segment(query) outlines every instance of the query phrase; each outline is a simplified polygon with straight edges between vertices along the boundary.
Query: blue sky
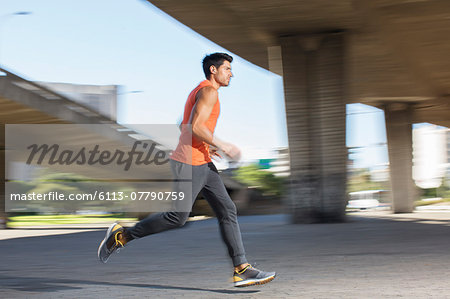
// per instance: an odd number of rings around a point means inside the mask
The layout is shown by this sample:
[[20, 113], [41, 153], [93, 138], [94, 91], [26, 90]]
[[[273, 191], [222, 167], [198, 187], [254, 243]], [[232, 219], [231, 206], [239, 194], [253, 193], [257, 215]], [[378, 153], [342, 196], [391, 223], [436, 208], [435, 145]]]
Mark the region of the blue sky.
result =
[[[118, 120], [122, 123], [172, 124], [178, 122], [182, 114], [187, 95], [204, 77], [201, 67], [201, 61], [205, 54], [220, 51], [228, 51], [204, 38], [159, 10], [146, 1], [93, 0], [71, 1], [43, 0], [18, 0], [12, 1], [0, 0], [2, 11], [0, 15], [0, 64], [31, 80], [88, 84], [116, 84], [122, 87], [118, 108]], [[220, 137], [236, 144], [242, 148], [246, 158], [265, 158], [265, 152], [276, 147], [287, 146], [287, 139], [282, 82], [281, 77], [247, 62], [232, 53], [235, 59], [232, 65], [234, 76], [229, 87], [220, 89], [221, 114], [216, 133]], [[360, 147], [353, 156], [360, 167], [386, 163], [387, 155], [385, 147], [371, 145], [385, 142], [383, 114], [380, 110], [361, 105], [348, 105], [347, 144], [353, 147]], [[5, 15], [19, 11], [31, 11], [31, 15], [9, 17]], [[136, 90], [143, 92], [129, 94], [125, 93]]]
[[355, 161], [355, 166], [360, 167], [367, 167], [374, 168], [385, 167], [388, 162], [387, 141], [385, 123], [383, 111], [374, 107], [361, 104], [352, 104], [347, 106], [347, 142], [347, 147], [351, 148], [350, 151], [350, 158]]

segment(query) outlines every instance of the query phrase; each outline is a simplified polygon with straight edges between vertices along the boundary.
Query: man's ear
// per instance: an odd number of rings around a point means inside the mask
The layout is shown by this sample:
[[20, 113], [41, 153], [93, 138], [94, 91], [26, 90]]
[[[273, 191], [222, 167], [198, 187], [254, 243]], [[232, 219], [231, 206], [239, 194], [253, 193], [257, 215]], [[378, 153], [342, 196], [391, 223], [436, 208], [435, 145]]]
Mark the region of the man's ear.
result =
[[215, 74], [217, 72], [217, 68], [213, 65], [211, 65], [210, 68], [210, 72], [211, 74]]

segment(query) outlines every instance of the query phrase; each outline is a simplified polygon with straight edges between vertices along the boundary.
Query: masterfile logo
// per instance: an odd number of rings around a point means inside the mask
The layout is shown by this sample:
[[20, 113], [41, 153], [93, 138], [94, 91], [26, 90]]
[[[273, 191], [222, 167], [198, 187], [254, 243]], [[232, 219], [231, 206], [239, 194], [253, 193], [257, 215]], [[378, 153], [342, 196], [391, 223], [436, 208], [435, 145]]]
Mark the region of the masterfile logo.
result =
[[123, 165], [125, 171], [128, 171], [133, 164], [140, 165], [149, 165], [153, 163], [160, 166], [169, 162], [168, 152], [156, 149], [156, 143], [150, 144], [139, 141], [135, 141], [130, 151], [126, 152], [118, 149], [112, 150], [100, 150], [101, 146], [97, 144], [91, 149], [83, 147], [78, 151], [70, 150], [60, 150], [60, 145], [56, 144], [51, 145], [45, 144], [33, 144], [27, 147], [30, 151], [26, 164], [34, 164], [41, 165], [45, 159], [49, 165], [59, 164], [60, 165], [70, 165], [74, 164], [79, 165], [106, 165], [114, 163], [118, 165]]
[[[48, 168], [57, 172], [74, 173], [97, 179], [106, 179], [126, 180], [138, 179], [144, 180], [164, 179], [169, 180], [173, 177], [169, 164], [171, 152], [178, 143], [180, 130], [177, 125], [141, 125], [140, 129], [146, 134], [129, 130], [118, 131], [113, 125], [105, 124], [82, 125], [78, 124], [30, 125], [8, 125], [6, 127], [6, 157], [10, 171], [6, 173], [9, 179], [26, 179], [35, 168]], [[21, 171], [27, 167], [18, 165], [27, 165], [30, 171]], [[16, 170], [11, 166], [16, 165]]]
[[180, 133], [178, 125], [157, 124], [147, 125], [139, 125], [139, 131], [116, 124], [47, 124], [43, 125], [29, 124], [6, 124], [5, 129], [5, 174], [6, 178], [5, 191], [5, 209], [10, 212], [72, 212], [83, 211], [116, 212], [133, 212], [190, 211], [192, 196], [192, 171], [188, 168], [182, 173], [175, 167], [170, 157], [172, 151], [178, 144]]

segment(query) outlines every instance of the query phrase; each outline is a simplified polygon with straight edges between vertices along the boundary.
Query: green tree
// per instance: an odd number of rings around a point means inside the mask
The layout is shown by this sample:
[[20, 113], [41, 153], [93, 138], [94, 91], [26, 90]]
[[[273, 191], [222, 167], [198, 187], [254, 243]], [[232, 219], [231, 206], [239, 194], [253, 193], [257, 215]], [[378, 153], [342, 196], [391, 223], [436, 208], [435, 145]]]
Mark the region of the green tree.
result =
[[240, 182], [250, 187], [254, 187], [260, 189], [264, 195], [279, 196], [283, 195], [284, 189], [284, 181], [282, 178], [274, 176], [271, 172], [266, 171], [262, 169], [256, 164], [241, 167], [234, 172], [234, 178]]
[[372, 181], [369, 170], [364, 168], [365, 169], [356, 169], [348, 176], [347, 185], [348, 192], [354, 192], [368, 190], [384, 190], [388, 189], [387, 186], [387, 182], [376, 182]]

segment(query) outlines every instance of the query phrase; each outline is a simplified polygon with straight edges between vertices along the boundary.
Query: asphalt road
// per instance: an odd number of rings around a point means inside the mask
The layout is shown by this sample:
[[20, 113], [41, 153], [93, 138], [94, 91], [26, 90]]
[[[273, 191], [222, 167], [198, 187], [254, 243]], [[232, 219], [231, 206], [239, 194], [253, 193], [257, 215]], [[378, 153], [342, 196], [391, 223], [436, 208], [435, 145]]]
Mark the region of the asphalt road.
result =
[[70, 234], [17, 238], [0, 241], [0, 298], [235, 298], [333, 298], [450, 298], [450, 212], [436, 218], [431, 214], [420, 214], [408, 218], [386, 217], [361, 213], [350, 217], [347, 223], [298, 225], [289, 224], [284, 215], [248, 216], [239, 218], [249, 260], [265, 271], [277, 271], [278, 275], [274, 281], [266, 285], [240, 289], [232, 287], [230, 280], [232, 268], [219, 235], [216, 219], [193, 222], [183, 228], [133, 241], [129, 246], [110, 258], [109, 264], [101, 264], [96, 259], [97, 246], [104, 234], [104, 230], [86, 231]]

